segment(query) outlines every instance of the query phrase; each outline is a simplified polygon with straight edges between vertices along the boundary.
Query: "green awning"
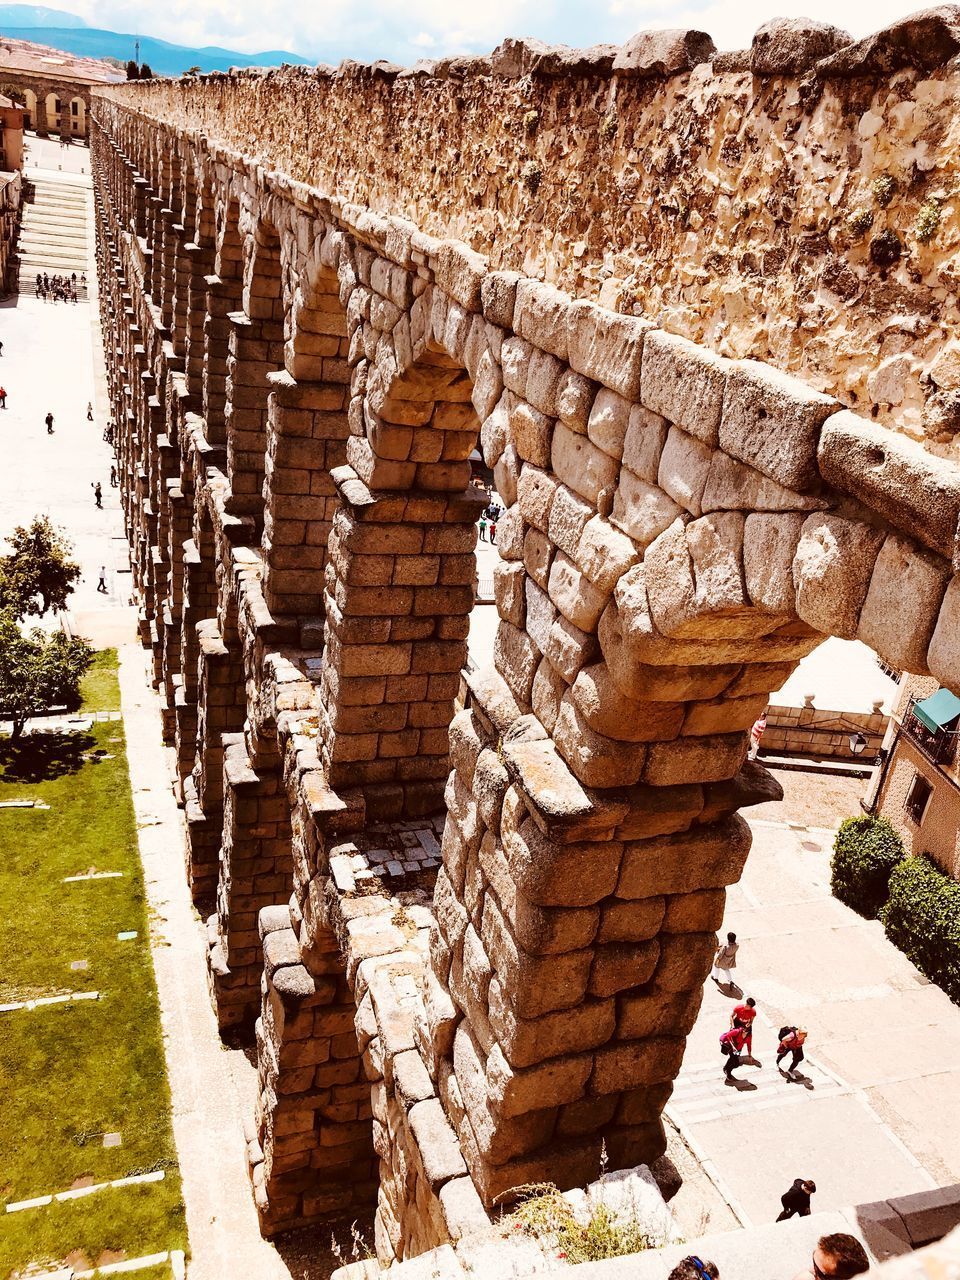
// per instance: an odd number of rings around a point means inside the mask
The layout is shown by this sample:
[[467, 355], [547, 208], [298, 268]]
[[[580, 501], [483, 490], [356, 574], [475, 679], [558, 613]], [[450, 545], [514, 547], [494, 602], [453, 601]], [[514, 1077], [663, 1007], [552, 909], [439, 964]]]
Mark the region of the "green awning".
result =
[[932, 733], [936, 731], [960, 717], [960, 700], [948, 689], [942, 688], [929, 697], [915, 704], [913, 710], [915, 715]]

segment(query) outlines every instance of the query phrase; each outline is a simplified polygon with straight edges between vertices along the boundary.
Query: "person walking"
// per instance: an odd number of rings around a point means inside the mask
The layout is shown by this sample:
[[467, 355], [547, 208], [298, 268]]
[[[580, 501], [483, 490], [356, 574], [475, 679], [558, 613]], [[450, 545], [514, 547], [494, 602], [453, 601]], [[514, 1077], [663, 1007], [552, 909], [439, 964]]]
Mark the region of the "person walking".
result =
[[790, 1068], [785, 1072], [781, 1067], [781, 1073], [790, 1078], [794, 1076], [800, 1061], [804, 1059], [804, 1046], [807, 1036], [807, 1029], [790, 1026], [785, 1026], [780, 1029], [778, 1050], [776, 1060], [778, 1068], [783, 1058], [788, 1054], [792, 1055]]
[[811, 1265], [798, 1273], [794, 1280], [852, 1280], [856, 1275], [868, 1274], [870, 1267], [869, 1259], [861, 1242], [854, 1236], [842, 1232], [821, 1236], [811, 1258]]
[[47, 433], [52, 435], [54, 432], [54, 426], [53, 428], [54, 418], [52, 412], [48, 412], [45, 418]]
[[491, 515], [489, 522], [489, 540], [491, 545], [496, 545], [496, 539], [497, 521], [495, 516]]
[[717, 949], [714, 960], [713, 980], [719, 985], [734, 985], [734, 977], [738, 947], [736, 933], [728, 932], [726, 944], [720, 944]]
[[6, 402], [7, 394], [4, 387], [0, 386], [0, 408], [5, 410], [7, 406]]
[[101, 566], [99, 572], [99, 579], [97, 587], [97, 592], [106, 594], [108, 590], [105, 582], [106, 571], [105, 566]]
[[486, 532], [487, 526], [486, 514], [484, 513], [479, 520], [479, 537], [480, 541], [486, 542], [487, 540]]
[[748, 752], [748, 760], [754, 760], [757, 758], [763, 734], [765, 730], [767, 721], [767, 712], [765, 708], [752, 727], [750, 737], [750, 744]]
[[115, 464], [111, 464], [110, 475], [110, 482], [112, 487], [118, 487], [118, 482], [117, 469]]
[[88, 402], [87, 409], [87, 420], [91, 422], [94, 421], [93, 407], [92, 402]]
[[746, 1035], [746, 1042], [747, 1056], [752, 1057], [752, 1045], [753, 1023], [756, 1016], [756, 1002], [752, 997], [734, 1007], [731, 1018], [731, 1028], [738, 1027], [742, 1028]]
[[741, 1055], [746, 1043], [747, 1035], [742, 1027], [734, 1027], [720, 1036], [721, 1053], [727, 1058], [722, 1069], [727, 1082], [733, 1079], [732, 1072], [743, 1064]]
[[775, 1221], [784, 1221], [796, 1216], [804, 1217], [811, 1215], [811, 1197], [816, 1191], [816, 1184], [811, 1180], [796, 1178], [788, 1191], [781, 1196], [782, 1210]]
[[102, 488], [99, 481], [93, 485], [96, 506], [98, 509], [102, 509]]

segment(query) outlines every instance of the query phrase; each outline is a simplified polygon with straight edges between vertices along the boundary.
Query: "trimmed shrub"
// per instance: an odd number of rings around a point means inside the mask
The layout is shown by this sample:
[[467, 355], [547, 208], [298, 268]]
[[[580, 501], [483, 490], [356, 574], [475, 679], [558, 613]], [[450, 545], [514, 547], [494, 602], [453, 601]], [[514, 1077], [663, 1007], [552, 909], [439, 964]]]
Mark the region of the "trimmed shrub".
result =
[[905, 859], [893, 872], [889, 881], [889, 899], [880, 916], [888, 939], [902, 951], [923, 974], [941, 987], [955, 1003], [960, 1004], [960, 883], [943, 873], [927, 855]]
[[864, 815], [846, 819], [841, 825], [835, 838], [831, 869], [831, 887], [833, 895], [867, 919], [877, 918], [888, 897], [888, 884], [891, 873], [904, 857], [903, 843], [899, 835], [887, 819]]

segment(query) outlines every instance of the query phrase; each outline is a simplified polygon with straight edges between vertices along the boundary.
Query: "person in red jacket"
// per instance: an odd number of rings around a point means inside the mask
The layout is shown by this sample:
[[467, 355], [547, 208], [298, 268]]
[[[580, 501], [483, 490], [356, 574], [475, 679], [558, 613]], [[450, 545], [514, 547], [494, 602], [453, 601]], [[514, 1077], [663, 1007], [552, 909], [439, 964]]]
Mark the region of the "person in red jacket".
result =
[[726, 1058], [723, 1070], [727, 1082], [733, 1080], [733, 1071], [742, 1064], [741, 1053], [746, 1043], [747, 1033], [742, 1027], [734, 1026], [720, 1037], [721, 1052]]
[[752, 998], [747, 998], [745, 1001], [735, 1006], [731, 1016], [731, 1028], [740, 1027], [745, 1031], [747, 1056], [752, 1057], [752, 1039], [753, 1023], [756, 1016], [756, 1001]]

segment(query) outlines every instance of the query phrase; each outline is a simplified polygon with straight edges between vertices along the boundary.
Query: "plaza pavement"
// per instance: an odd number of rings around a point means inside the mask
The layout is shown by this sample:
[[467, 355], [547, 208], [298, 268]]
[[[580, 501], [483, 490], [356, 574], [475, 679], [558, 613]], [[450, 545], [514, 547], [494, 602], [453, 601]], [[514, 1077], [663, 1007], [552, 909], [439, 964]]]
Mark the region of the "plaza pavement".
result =
[[[819, 1188], [813, 1206], [818, 1212], [960, 1181], [960, 1010], [888, 943], [878, 922], [864, 920], [829, 895], [829, 864], [832, 830], [849, 809], [823, 812], [821, 827], [753, 818], [754, 845], [741, 882], [730, 889], [723, 931], [734, 930], [740, 942], [737, 979], [744, 996], [753, 995], [759, 1008], [753, 1050], [762, 1067], [742, 1066], [737, 1086], [724, 1084], [718, 1041], [738, 998], [708, 980], [702, 1012], [688, 1042], [684, 1063], [668, 1112], [745, 1226], [772, 1220], [780, 1210], [779, 1197], [796, 1177], [812, 1178]], [[788, 1023], [809, 1029], [802, 1082], [792, 1083], [780, 1076], [775, 1064], [777, 1030]], [[805, 775], [807, 787], [817, 787], [816, 775]]]

